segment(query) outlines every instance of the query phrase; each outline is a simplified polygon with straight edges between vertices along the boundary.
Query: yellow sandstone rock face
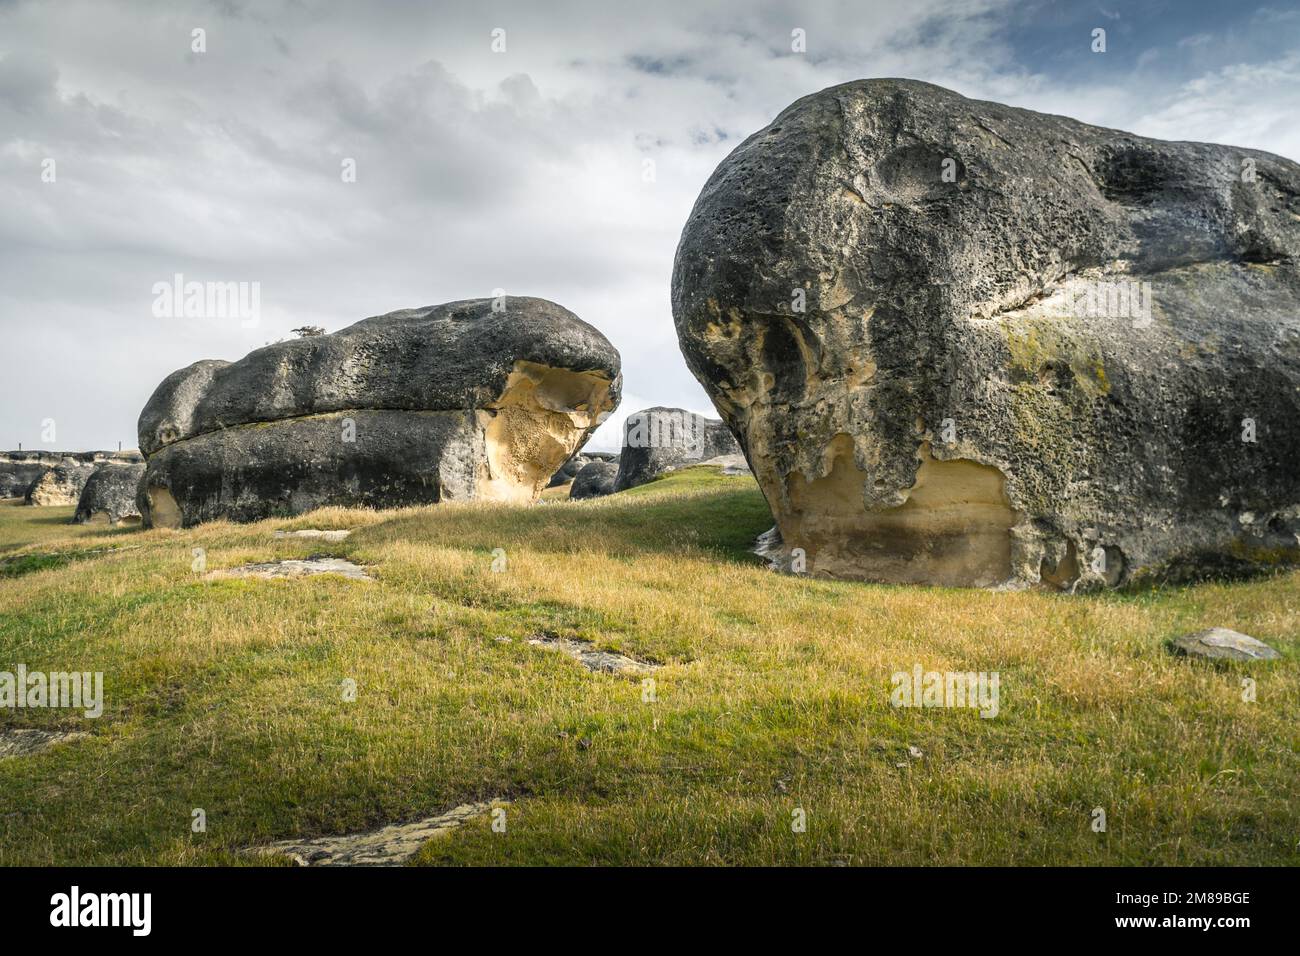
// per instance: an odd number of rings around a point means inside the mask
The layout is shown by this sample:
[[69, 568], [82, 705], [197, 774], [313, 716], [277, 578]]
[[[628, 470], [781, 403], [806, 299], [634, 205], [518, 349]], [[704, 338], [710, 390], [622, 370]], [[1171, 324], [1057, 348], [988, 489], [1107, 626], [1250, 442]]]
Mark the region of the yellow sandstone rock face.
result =
[[527, 362], [516, 362], [501, 398], [477, 414], [484, 433], [486, 456], [476, 487], [478, 500], [528, 503], [536, 500], [553, 474], [580, 447], [587, 435], [617, 404], [609, 377], [598, 372], [575, 372]]
[[182, 524], [182, 517], [181, 512], [174, 498], [168, 489], [162, 486], [153, 486], [145, 489], [142, 493], [144, 499], [142, 506], [150, 518], [150, 526], [161, 528], [179, 528]]
[[1005, 480], [998, 469], [967, 460], [939, 461], [932, 456], [928, 444], [922, 446], [916, 483], [904, 493], [906, 499], [900, 506], [868, 511], [864, 502], [864, 488], [869, 476], [855, 465], [852, 438], [841, 432], [828, 447], [829, 470], [812, 481], [795, 472], [786, 479], [788, 507], [777, 512], [777, 522], [787, 546], [802, 548], [807, 556], [807, 572], [833, 577], [866, 578], [890, 583], [959, 586], [994, 586], [1011, 578], [1011, 530], [1017, 520], [1005, 493]]
[[26, 503], [35, 506], [64, 506], [77, 504], [84, 486], [95, 469], [95, 465], [76, 462], [66, 458], [64, 461], [46, 470], [32, 484], [25, 494]]

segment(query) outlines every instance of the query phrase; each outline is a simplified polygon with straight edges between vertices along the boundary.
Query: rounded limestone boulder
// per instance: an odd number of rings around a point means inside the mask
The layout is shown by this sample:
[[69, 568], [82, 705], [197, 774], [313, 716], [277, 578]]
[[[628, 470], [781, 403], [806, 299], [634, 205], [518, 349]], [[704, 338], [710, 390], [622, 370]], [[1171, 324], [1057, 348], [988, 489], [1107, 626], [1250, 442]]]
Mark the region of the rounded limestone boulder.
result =
[[657, 406], [634, 413], [625, 420], [623, 446], [619, 456], [617, 490], [625, 490], [651, 481], [676, 468], [721, 456], [740, 453], [740, 448], [725, 422], [682, 409]]
[[121, 524], [140, 524], [141, 518], [137, 503], [137, 491], [146, 469], [143, 463], [106, 463], [98, 466], [87, 480], [79, 499], [73, 521], [77, 523], [105, 523], [115, 526]]
[[618, 352], [599, 331], [552, 301], [522, 297], [498, 297], [404, 310], [365, 319], [337, 332], [271, 344], [233, 363], [204, 360], [166, 377], [148, 402], [139, 419], [139, 443], [148, 461], [140, 492], [140, 511], [149, 525], [188, 526], [220, 517], [240, 521], [300, 513], [325, 505], [388, 507], [453, 500], [530, 501], [618, 403], [622, 384]]
[[1112, 586], [1142, 575], [1184, 575], [1232, 565], [1267, 566], [1300, 554], [1300, 165], [1245, 147], [1162, 141], [966, 97], [927, 83], [879, 78], [832, 87], [795, 102], [723, 161], [702, 190], [681, 237], [673, 274], [673, 316], [686, 362], [742, 445], [776, 520], [787, 557], [798, 548], [812, 574], [899, 583], [1073, 587]]
[[35, 506], [60, 506], [77, 505], [85, 485], [96, 469], [96, 465], [69, 457], [56, 464], [44, 468], [26, 489], [24, 496], [25, 504]]
[[600, 460], [596, 460], [588, 463], [580, 470], [574, 479], [570, 491], [570, 499], [584, 499], [605, 496], [614, 493], [619, 467], [616, 463]]

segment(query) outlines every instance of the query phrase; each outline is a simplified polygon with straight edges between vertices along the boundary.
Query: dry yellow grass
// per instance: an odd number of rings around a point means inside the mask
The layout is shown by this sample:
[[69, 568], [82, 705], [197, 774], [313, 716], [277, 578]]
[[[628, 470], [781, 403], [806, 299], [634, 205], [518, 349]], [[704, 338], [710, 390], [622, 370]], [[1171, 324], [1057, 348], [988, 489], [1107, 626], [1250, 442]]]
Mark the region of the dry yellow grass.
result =
[[[0, 762], [0, 863], [234, 863], [238, 848], [282, 838], [346, 832], [431, 814], [474, 798], [511, 797], [505, 834], [474, 823], [422, 851], [422, 863], [937, 863], [1048, 864], [1297, 863], [1300, 808], [1300, 685], [1294, 660], [1300, 625], [1300, 575], [1139, 593], [1074, 596], [865, 585], [771, 575], [743, 550], [770, 520], [753, 481], [698, 468], [612, 498], [524, 507], [453, 505], [380, 513], [330, 509], [294, 520], [46, 540], [14, 553], [133, 546], [0, 580], [0, 665], [105, 671], [105, 715], [96, 723], [55, 711], [0, 712], [0, 726], [89, 726], [93, 736], [34, 757]], [[919, 663], [927, 670], [999, 672], [1000, 714], [988, 720], [969, 710], [892, 708], [890, 675]], [[377, 580], [205, 581], [192, 570], [193, 548], [204, 548], [207, 568], [329, 552], [369, 566]], [[1212, 666], [1170, 656], [1167, 639], [1215, 623], [1256, 635], [1286, 655], [1271, 666]], [[647, 686], [640, 679], [592, 672], [526, 642], [540, 632], [579, 639], [662, 665]], [[342, 544], [273, 539], [274, 528], [357, 528]], [[207, 833], [190, 832], [192, 809], [206, 810]], [[1257, 700], [1242, 700], [1242, 678], [1257, 680]], [[1107, 832], [1091, 829], [1096, 807], [1106, 810]], [[24, 515], [4, 512], [11, 541]], [[356, 681], [356, 702], [344, 701], [340, 684]], [[504, 549], [505, 571], [491, 570], [496, 548]], [[797, 810], [806, 814], [806, 832], [791, 829]]]

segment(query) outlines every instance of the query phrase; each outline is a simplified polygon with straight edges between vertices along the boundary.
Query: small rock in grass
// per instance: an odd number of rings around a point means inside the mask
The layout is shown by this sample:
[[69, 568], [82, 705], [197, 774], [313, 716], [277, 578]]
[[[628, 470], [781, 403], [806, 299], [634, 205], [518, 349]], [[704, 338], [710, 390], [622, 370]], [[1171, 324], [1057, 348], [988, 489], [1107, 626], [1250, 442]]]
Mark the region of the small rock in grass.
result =
[[1180, 637], [1172, 643], [1174, 650], [1182, 654], [1206, 659], [1246, 661], [1279, 659], [1281, 655], [1268, 645], [1250, 636], [1223, 627], [1214, 627]]
[[597, 460], [585, 465], [573, 480], [570, 490], [570, 498], [576, 500], [607, 496], [615, 491], [615, 485], [619, 467], [617, 463]]
[[734, 476], [749, 475], [753, 473], [742, 453], [720, 455], [700, 462], [701, 466], [710, 466], [720, 468], [722, 476]]

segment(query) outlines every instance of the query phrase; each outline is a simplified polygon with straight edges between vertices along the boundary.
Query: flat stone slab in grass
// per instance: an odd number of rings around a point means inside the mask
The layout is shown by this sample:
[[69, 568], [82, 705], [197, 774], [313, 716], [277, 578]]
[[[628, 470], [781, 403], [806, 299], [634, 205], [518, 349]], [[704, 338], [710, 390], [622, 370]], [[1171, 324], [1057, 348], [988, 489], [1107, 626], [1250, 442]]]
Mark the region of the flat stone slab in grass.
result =
[[391, 825], [372, 831], [302, 841], [284, 840], [248, 851], [261, 855], [286, 855], [300, 866], [394, 866], [404, 864], [429, 840], [445, 835], [473, 818], [486, 814], [495, 806], [505, 806], [505, 801], [496, 800], [461, 805], [443, 814], [404, 824]]
[[65, 732], [34, 729], [15, 729], [0, 732], [0, 759], [11, 757], [25, 756], [41, 752], [57, 744], [87, 736], [86, 732]]
[[269, 579], [298, 577], [324, 574], [334, 574], [356, 580], [373, 580], [362, 567], [346, 559], [330, 557], [314, 557], [303, 560], [295, 559], [246, 565], [227, 569], [220, 569], [209, 572], [204, 577], [208, 579], [249, 578]]
[[287, 531], [276, 531], [274, 535], [276, 539], [292, 538], [317, 539], [332, 542], [342, 541], [351, 534], [351, 530], [347, 529], [330, 530], [310, 529]]
[[595, 649], [589, 642], [546, 636], [529, 639], [528, 644], [559, 652], [571, 657], [593, 672], [622, 673], [647, 673], [657, 669], [658, 665], [642, 662], [618, 653]]
[[1268, 645], [1250, 636], [1223, 627], [1214, 627], [1181, 637], [1173, 642], [1174, 651], [1187, 655], [1208, 659], [1246, 661], [1279, 659], [1282, 655]]
[[723, 476], [739, 476], [752, 474], [749, 464], [742, 454], [728, 454], [719, 456], [700, 462], [701, 465], [721, 468]]

